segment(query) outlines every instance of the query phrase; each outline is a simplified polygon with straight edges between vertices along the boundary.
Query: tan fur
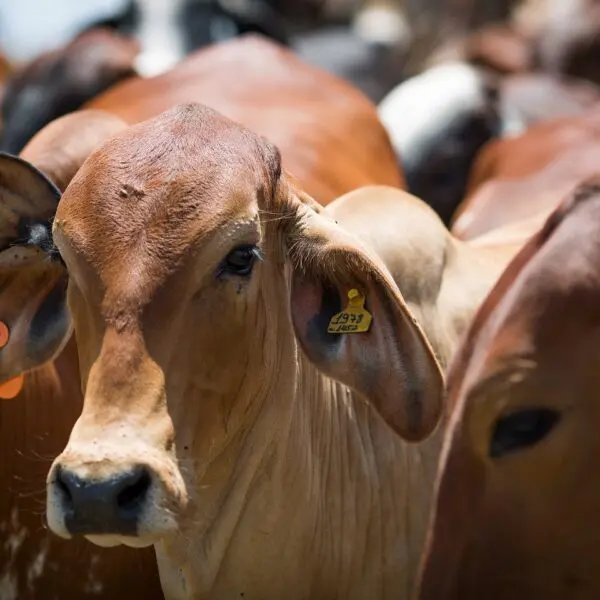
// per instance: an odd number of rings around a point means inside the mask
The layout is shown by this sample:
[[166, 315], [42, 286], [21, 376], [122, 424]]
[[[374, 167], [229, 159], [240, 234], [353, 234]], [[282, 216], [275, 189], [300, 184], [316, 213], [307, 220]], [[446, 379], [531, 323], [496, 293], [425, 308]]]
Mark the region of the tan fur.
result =
[[476, 238], [467, 243], [453, 237], [433, 211], [421, 200], [403, 191], [383, 186], [370, 186], [345, 195], [324, 210], [346, 228], [368, 243], [384, 262], [397, 282], [411, 311], [422, 326], [442, 366], [446, 366], [475, 309], [487, 293], [508, 262], [521, 246], [539, 228], [540, 220], [526, 221], [505, 231], [501, 229], [490, 240]]

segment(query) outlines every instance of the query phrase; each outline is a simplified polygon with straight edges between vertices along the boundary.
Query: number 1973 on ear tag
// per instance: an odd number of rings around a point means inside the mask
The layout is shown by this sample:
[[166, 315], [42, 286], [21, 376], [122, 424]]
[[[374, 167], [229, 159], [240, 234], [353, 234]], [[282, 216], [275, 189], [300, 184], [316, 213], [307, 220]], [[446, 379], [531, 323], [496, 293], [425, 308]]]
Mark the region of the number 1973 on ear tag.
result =
[[332, 334], [361, 333], [369, 331], [372, 320], [372, 315], [364, 308], [365, 298], [355, 289], [351, 289], [348, 293], [348, 305], [343, 311], [336, 314], [331, 318], [327, 331]]

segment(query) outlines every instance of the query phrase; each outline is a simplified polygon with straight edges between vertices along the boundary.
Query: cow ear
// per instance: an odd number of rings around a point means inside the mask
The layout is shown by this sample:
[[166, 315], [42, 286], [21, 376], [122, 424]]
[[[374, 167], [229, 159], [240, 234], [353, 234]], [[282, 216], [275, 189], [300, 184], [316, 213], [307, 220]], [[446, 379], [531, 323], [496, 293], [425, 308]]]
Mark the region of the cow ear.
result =
[[59, 190], [46, 176], [25, 160], [0, 152], [0, 323], [4, 338], [0, 343], [0, 384], [42, 365], [58, 354], [70, 336], [71, 324], [66, 302], [67, 272], [54, 247], [52, 237], [51, 224], [61, 195]]
[[296, 336], [306, 356], [320, 371], [348, 386], [367, 398], [387, 423], [406, 440], [417, 441], [425, 438], [435, 429], [442, 412], [444, 387], [441, 369], [423, 332], [411, 314], [395, 282], [379, 258], [325, 215], [319, 214], [305, 203], [301, 203], [287, 236], [287, 247], [292, 266], [291, 314]]

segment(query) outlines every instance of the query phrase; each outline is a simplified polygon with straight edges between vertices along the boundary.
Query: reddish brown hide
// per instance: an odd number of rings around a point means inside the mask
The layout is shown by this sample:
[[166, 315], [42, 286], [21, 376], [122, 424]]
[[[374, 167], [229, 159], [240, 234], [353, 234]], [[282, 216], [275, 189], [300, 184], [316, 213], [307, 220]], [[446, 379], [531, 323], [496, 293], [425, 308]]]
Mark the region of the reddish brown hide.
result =
[[151, 79], [136, 79], [117, 86], [93, 101], [89, 106], [112, 112], [130, 123], [146, 120], [180, 103], [198, 102], [213, 108], [264, 136], [279, 147], [283, 157], [283, 165], [299, 182], [302, 188], [322, 204], [327, 204], [337, 197], [360, 186], [380, 183], [403, 188], [403, 179], [388, 137], [370, 101], [351, 86], [322, 71], [303, 62], [288, 50], [257, 36], [244, 36], [237, 39], [198, 51], [168, 73]]
[[600, 453], [598, 434], [598, 345], [600, 293], [599, 261], [600, 179], [583, 184], [551, 217], [514, 260], [478, 312], [449, 372], [448, 385], [452, 413], [440, 466], [437, 499], [418, 600], [593, 600], [600, 594], [600, 564], [596, 550], [600, 541], [595, 523], [600, 495], [599, 480], [594, 475]]
[[452, 230], [454, 234], [463, 239], [471, 239], [498, 227], [553, 210], [565, 196], [584, 180], [598, 172], [598, 153], [600, 149], [600, 109], [595, 108], [581, 116], [562, 118], [541, 123], [532, 127], [520, 136], [492, 142], [481, 153], [474, 167], [469, 184], [470, 193], [457, 211]]

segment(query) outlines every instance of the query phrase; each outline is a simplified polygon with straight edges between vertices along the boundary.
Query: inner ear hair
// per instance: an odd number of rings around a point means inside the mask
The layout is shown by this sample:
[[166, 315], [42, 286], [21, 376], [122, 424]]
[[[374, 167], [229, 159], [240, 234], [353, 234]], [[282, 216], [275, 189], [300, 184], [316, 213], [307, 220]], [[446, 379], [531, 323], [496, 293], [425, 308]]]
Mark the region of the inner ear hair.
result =
[[283, 216], [291, 217], [285, 221], [292, 231], [299, 223], [305, 214], [306, 207], [316, 214], [322, 214], [324, 209], [320, 204], [304, 191], [298, 181], [288, 172], [282, 171], [276, 183], [275, 191], [273, 195], [274, 205], [269, 208], [275, 210]]
[[370, 251], [352, 234], [344, 230], [326, 214], [322, 212], [323, 208], [308, 195], [287, 183], [285, 212], [290, 216], [284, 223], [288, 258], [293, 268], [303, 275], [319, 273], [319, 278], [341, 287], [352, 286], [356, 283], [352, 273], [361, 272], [367, 277], [381, 277], [382, 281], [386, 278], [385, 274], [374, 268]]

